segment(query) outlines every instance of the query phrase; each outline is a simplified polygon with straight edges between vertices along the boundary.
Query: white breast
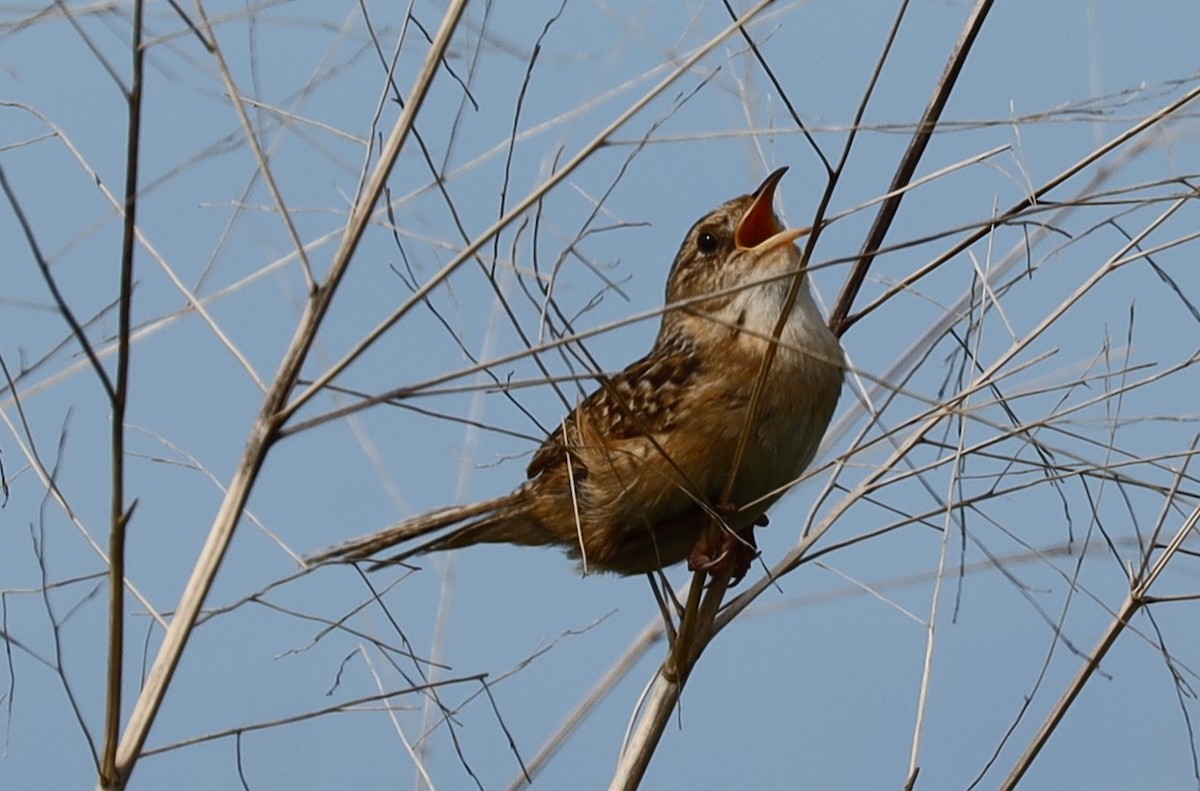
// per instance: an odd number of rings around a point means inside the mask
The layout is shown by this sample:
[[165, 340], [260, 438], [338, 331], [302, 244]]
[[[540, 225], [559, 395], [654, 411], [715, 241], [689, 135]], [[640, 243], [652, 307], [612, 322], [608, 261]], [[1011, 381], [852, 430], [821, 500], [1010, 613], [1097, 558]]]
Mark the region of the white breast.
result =
[[[843, 380], [844, 358], [840, 343], [826, 325], [807, 286], [804, 282], [783, 330], [765, 387], [760, 396], [757, 430], [753, 447], [747, 455], [740, 485], [743, 504], [797, 478], [813, 459], [838, 400]], [[735, 302], [743, 331], [738, 345], [760, 359], [766, 351], [783, 308], [789, 283], [786, 279], [749, 290]]]

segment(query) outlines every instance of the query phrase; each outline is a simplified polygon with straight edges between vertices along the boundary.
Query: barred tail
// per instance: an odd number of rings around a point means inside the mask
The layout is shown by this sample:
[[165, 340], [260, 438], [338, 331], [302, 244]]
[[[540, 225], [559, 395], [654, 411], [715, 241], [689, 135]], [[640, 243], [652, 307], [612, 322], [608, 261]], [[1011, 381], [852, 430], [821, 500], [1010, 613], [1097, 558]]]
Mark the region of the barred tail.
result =
[[417, 554], [466, 546], [478, 543], [508, 542], [522, 544], [545, 544], [553, 542], [531, 519], [523, 506], [522, 489], [513, 493], [471, 505], [446, 507], [396, 524], [382, 531], [333, 546], [306, 558], [309, 567], [331, 562], [348, 563], [363, 560], [392, 547], [451, 527], [467, 520], [475, 520], [372, 564], [369, 570], [396, 563]]

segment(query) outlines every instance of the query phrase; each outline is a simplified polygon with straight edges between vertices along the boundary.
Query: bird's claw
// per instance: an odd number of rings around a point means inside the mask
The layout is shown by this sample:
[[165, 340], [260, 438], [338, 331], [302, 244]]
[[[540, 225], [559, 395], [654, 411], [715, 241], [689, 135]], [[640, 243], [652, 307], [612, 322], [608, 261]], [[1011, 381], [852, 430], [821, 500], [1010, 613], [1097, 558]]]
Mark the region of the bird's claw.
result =
[[692, 571], [704, 571], [715, 577], [730, 570], [729, 587], [734, 586], [744, 578], [753, 562], [759, 555], [753, 530], [755, 526], [766, 525], [765, 517], [760, 517], [749, 527], [736, 533], [725, 529], [721, 529], [719, 543], [714, 549], [710, 531], [700, 537], [688, 557], [688, 568]]

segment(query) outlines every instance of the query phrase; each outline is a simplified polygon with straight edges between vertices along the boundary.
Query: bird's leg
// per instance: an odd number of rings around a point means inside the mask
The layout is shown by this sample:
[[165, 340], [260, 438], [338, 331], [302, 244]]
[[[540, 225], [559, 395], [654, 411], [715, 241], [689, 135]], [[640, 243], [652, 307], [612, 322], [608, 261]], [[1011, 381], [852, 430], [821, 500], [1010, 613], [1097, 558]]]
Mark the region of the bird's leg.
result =
[[[692, 571], [707, 571], [714, 576], [732, 568], [730, 586], [735, 585], [743, 578], [758, 555], [754, 527], [768, 525], [769, 519], [762, 513], [748, 526], [736, 531], [723, 524], [716, 525], [705, 530], [698, 539], [688, 557], [688, 568]], [[725, 518], [737, 513], [738, 508], [727, 504], [714, 507]]]

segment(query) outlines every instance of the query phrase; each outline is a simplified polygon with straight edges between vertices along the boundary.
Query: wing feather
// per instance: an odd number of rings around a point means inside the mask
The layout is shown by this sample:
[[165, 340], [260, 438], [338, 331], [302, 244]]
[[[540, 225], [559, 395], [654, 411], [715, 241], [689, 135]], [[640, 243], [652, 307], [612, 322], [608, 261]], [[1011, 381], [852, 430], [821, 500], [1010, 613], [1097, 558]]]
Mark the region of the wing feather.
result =
[[[601, 386], [591, 393], [542, 444], [527, 466], [527, 477], [533, 479], [564, 463], [566, 454], [579, 445], [581, 415], [594, 427], [602, 427], [602, 435], [611, 442], [641, 436], [651, 436], [674, 429], [679, 415], [679, 406], [690, 385], [700, 373], [703, 359], [685, 338], [658, 343], [650, 354], [633, 363], [612, 378], [601, 378]], [[573, 466], [579, 457], [572, 452]], [[573, 474], [578, 477], [581, 471], [577, 468]]]

